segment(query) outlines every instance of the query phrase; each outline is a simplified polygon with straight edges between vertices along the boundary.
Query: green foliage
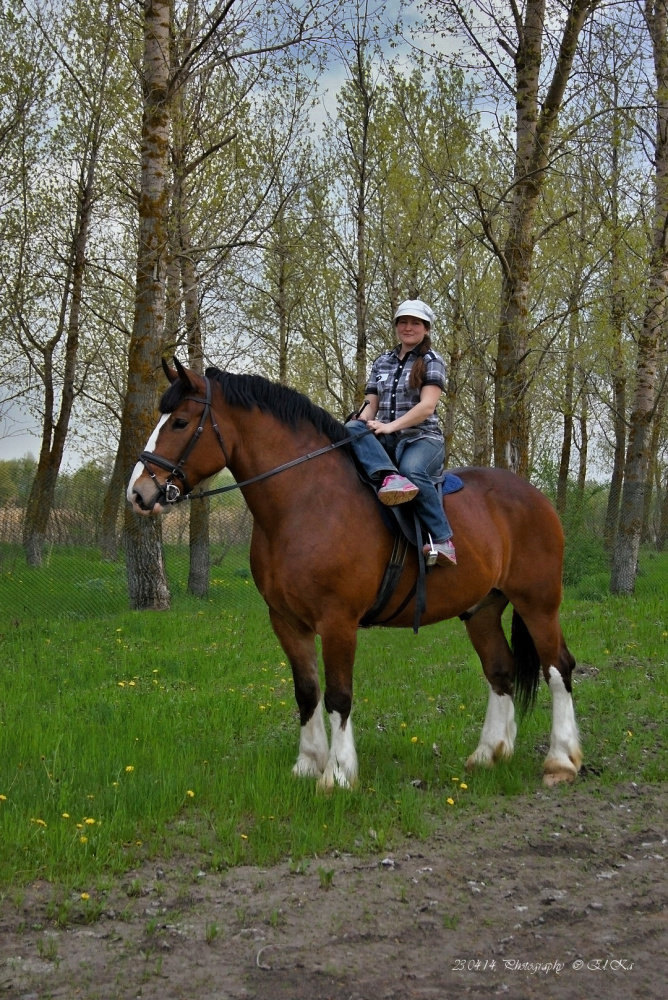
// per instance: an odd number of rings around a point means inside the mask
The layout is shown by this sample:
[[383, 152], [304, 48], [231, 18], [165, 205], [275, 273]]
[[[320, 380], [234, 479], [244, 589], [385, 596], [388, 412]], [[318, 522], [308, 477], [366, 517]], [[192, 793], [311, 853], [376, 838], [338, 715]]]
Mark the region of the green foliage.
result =
[[[435, 828], [454, 830], [475, 812], [494, 808], [499, 796], [520, 796], [538, 790], [550, 725], [550, 695], [543, 684], [535, 712], [521, 722], [515, 758], [491, 770], [466, 775], [462, 766], [478, 739], [486, 705], [486, 684], [464, 630], [456, 620], [422, 629], [416, 638], [409, 629], [360, 631], [356, 669], [354, 720], [361, 770], [358, 790], [321, 795], [313, 782], [294, 779], [290, 771], [297, 754], [298, 724], [289, 666], [270, 628], [266, 610], [249, 576], [246, 550], [235, 550], [213, 572], [210, 596], [203, 602], [186, 594], [187, 561], [177, 549], [166, 552], [174, 600], [170, 612], [128, 612], [123, 566], [103, 562], [94, 551], [54, 548], [42, 569], [25, 570], [19, 549], [0, 549], [0, 642], [3, 664], [0, 685], [0, 884], [19, 883], [41, 877], [86, 889], [103, 875], [130, 869], [143, 858], [188, 850], [216, 870], [243, 863], [267, 864], [289, 856], [297, 866], [334, 849], [384, 853], [408, 836], [423, 838]], [[665, 717], [665, 669], [668, 635], [664, 595], [668, 584], [668, 556], [644, 555], [635, 597], [584, 599], [568, 590], [563, 615], [564, 633], [580, 665], [575, 677], [575, 699], [587, 763], [600, 786], [624, 780], [657, 781], [666, 772], [661, 732]]]

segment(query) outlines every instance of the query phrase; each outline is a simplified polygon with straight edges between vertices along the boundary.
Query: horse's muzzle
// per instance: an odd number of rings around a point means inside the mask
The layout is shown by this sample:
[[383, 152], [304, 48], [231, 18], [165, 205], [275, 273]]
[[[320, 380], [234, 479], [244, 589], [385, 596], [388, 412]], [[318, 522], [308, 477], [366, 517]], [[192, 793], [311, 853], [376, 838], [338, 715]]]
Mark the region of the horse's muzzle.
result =
[[135, 484], [132, 489], [128, 491], [128, 498], [135, 513], [145, 516], [157, 515], [163, 513], [165, 509], [162, 502], [164, 495], [162, 491], [155, 489], [153, 483], [149, 481], [149, 483]]

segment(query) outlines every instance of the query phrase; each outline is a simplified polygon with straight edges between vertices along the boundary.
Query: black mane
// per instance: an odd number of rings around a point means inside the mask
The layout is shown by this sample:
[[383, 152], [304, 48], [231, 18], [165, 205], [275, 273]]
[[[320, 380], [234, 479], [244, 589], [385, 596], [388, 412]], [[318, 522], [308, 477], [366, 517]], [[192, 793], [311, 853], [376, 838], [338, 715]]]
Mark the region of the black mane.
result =
[[[213, 367], [206, 369], [206, 376], [218, 383], [228, 404], [247, 410], [257, 407], [262, 411], [269, 413], [288, 426], [296, 428], [299, 423], [305, 421], [311, 423], [317, 431], [326, 435], [333, 442], [341, 440], [347, 436], [345, 426], [324, 409], [316, 405], [303, 394], [289, 387], [268, 380], [258, 375], [235, 374]], [[162, 396], [159, 407], [161, 413], [171, 413], [189, 393], [181, 379], [177, 379], [168, 388]]]

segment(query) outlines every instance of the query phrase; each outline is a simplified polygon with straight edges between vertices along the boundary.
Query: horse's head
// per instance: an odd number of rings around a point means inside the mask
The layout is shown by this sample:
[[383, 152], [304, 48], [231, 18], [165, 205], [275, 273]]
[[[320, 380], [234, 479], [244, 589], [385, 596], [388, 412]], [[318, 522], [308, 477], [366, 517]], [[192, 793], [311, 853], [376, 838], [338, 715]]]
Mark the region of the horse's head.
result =
[[162, 397], [159, 408], [162, 414], [131, 476], [127, 491], [127, 497], [136, 512], [144, 515], [159, 514], [189, 493], [201, 481], [219, 471], [226, 461], [222, 440], [212, 412], [211, 402], [212, 388], [210, 380], [187, 370], [174, 358], [175, 369], [170, 367], [163, 359], [163, 369], [171, 384]]

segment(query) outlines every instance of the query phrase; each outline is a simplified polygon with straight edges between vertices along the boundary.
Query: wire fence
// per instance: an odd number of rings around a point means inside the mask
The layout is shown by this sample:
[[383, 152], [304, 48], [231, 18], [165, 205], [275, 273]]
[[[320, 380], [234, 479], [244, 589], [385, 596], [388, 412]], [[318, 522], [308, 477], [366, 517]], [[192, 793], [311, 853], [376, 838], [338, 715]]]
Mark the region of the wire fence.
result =
[[[49, 564], [52, 559], [59, 563], [55, 593], [46, 601], [49, 607], [57, 608], [59, 598], [73, 611], [88, 615], [105, 606], [102, 596], [105, 591], [116, 609], [128, 604], [122, 541], [123, 533], [122, 512], [117, 523], [118, 556], [116, 560], [106, 560], [99, 545], [101, 492], [92, 485], [90, 490], [55, 507], [49, 517], [44, 545], [43, 576], [50, 576]], [[602, 596], [609, 590], [610, 550], [606, 547], [605, 528], [609, 490], [606, 485], [592, 484], [583, 492], [574, 486], [569, 491], [566, 510], [562, 516], [566, 538], [566, 545], [563, 576], [565, 585], [577, 587], [582, 596]], [[211, 500], [209, 526], [211, 581], [217, 568], [226, 567], [227, 572], [248, 574], [248, 549], [252, 527], [252, 518], [241, 494], [235, 491]], [[44, 584], [28, 569], [22, 542], [25, 508], [14, 500], [0, 507], [0, 571], [5, 577], [5, 585], [21, 588], [21, 606], [38, 614], [40, 589]], [[190, 504], [180, 504], [162, 518], [162, 532], [168, 581], [172, 592], [187, 589]], [[652, 548], [660, 550], [662, 498], [657, 494], [652, 499], [643, 542]], [[549, 497], [554, 491], [548, 481], [539, 484]]]

